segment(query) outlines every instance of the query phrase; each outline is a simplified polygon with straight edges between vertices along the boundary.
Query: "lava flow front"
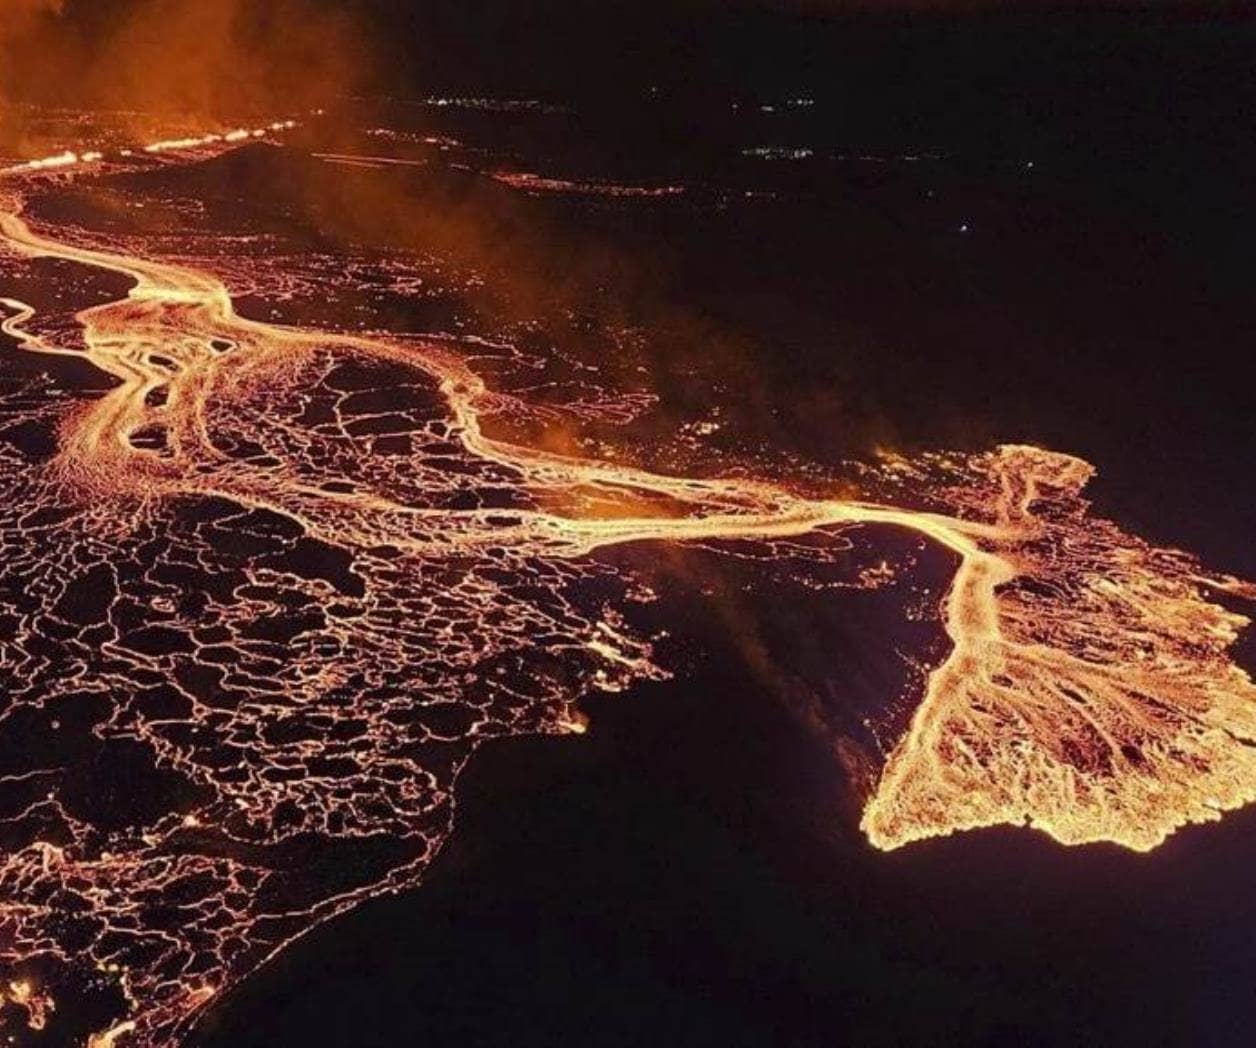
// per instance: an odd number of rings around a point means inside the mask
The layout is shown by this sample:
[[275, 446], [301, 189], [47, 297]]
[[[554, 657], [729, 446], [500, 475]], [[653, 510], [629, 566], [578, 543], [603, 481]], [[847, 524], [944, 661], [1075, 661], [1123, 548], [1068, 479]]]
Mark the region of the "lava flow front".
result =
[[[1085, 461], [1030, 446], [1005, 446], [978, 456], [936, 455], [889, 469], [884, 489], [911, 492], [901, 503], [804, 497], [785, 483], [666, 475], [503, 441], [492, 423], [528, 406], [494, 389], [447, 343], [270, 324], [241, 316], [222, 275], [123, 240], [27, 218], [38, 179], [84, 167], [80, 153], [15, 168], [0, 213], [0, 250], [14, 279], [53, 266], [72, 304], [59, 319], [13, 292], [0, 299], [3, 332], [26, 353], [91, 365], [110, 380], [99, 397], [67, 397], [42, 377], [0, 380], [0, 541], [0, 894], [0, 1016], [33, 1030], [57, 1020], [58, 1009], [103, 1016], [76, 1033], [96, 1046], [176, 1044], [208, 1002], [306, 930], [373, 894], [412, 886], [451, 827], [455, 777], [479, 742], [510, 734], [581, 730], [578, 701], [593, 688], [623, 688], [666, 671], [621, 612], [634, 580], [593, 553], [612, 544], [736, 540], [760, 543], [766, 555], [799, 535], [840, 548], [838, 533], [867, 525], [904, 529], [951, 550], [958, 566], [939, 613], [950, 642], [865, 806], [862, 828], [877, 848], [994, 824], [1030, 825], [1069, 845], [1104, 840], [1147, 851], [1175, 829], [1256, 800], [1256, 686], [1227, 652], [1248, 620], [1219, 601], [1256, 598], [1253, 586], [1205, 573], [1189, 555], [1156, 548], [1087, 513]], [[171, 143], [172, 164], [229, 148], [230, 135]]]

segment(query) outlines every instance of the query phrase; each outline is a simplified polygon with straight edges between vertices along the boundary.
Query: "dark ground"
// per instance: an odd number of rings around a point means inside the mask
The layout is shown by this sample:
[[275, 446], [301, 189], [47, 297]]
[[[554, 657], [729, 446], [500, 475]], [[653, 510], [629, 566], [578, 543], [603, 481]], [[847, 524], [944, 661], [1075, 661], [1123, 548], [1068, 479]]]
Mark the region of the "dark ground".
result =
[[[810, 174], [809, 201], [774, 212], [634, 219], [626, 251], [667, 243], [670, 293], [767, 348], [760, 383], [797, 452], [823, 459], [851, 450], [832, 431], [849, 424], [865, 444], [886, 435], [905, 446], [984, 446], [999, 440], [1034, 439], [1096, 462], [1099, 508], [1135, 532], [1200, 553], [1213, 566], [1255, 576], [1251, 352], [1253, 29], [1241, 20], [1214, 24], [1136, 17], [846, 23], [834, 27], [724, 18], [651, 27], [618, 9], [603, 33], [592, 21], [542, 34], [543, 14], [482, 17], [444, 8], [424, 47], [447, 56], [430, 74], [434, 89], [559, 96], [574, 104], [582, 165], [641, 175], [722, 171], [725, 140], [743, 134], [710, 119], [712, 97], [773, 98], [805, 91], [824, 104], [789, 132], [837, 146], [940, 149], [938, 217], [905, 204], [911, 189], [820, 169]], [[583, 740], [519, 739], [482, 749], [463, 779], [457, 831], [416, 892], [371, 903], [294, 945], [207, 1019], [201, 1046], [590, 1045], [1248, 1045], [1256, 1012], [1256, 812], [1182, 832], [1148, 857], [1105, 846], [1066, 850], [1032, 833], [999, 829], [875, 854], [856, 833], [857, 805], [830, 754], [754, 678], [725, 634], [675, 591], [684, 674], [631, 695], [588, 700], [593, 728]], [[797, 409], [802, 389], [842, 388], [842, 407]], [[483, 51], [505, 57], [472, 65], [458, 84], [458, 56]], [[779, 591], [758, 610], [766, 621], [792, 597]], [[840, 697], [848, 679], [837, 670], [826, 684]], [[653, 82], [669, 101], [642, 101]]]

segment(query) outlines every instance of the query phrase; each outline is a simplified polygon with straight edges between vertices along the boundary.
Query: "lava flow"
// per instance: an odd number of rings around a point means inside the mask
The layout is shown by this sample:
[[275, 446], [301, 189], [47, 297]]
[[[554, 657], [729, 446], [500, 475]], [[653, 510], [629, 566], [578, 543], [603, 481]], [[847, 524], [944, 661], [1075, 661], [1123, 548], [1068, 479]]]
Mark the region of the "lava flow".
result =
[[[409, 338], [322, 331], [243, 318], [220, 275], [81, 230], [44, 227], [24, 216], [25, 183], [0, 207], [0, 244], [10, 269], [50, 264], [130, 288], [70, 312], [73, 323], [48, 323], [20, 297], [0, 297], [1, 330], [29, 353], [89, 362], [112, 382], [96, 399], [68, 398], [38, 379], [0, 384], [0, 455], [0, 809], [0, 1013], [35, 1029], [55, 1020], [68, 1001], [106, 1017], [81, 1033], [93, 1046], [176, 1044], [208, 1003], [306, 930], [372, 895], [413, 885], [452, 825], [455, 776], [480, 741], [515, 733], [581, 731], [581, 695], [662, 675], [655, 653], [618, 611], [633, 581], [591, 553], [612, 544], [734, 539], [764, 544], [872, 525], [906, 529], [952, 551], [958, 567], [939, 614], [951, 644], [865, 806], [862, 827], [877, 848], [994, 824], [1030, 825], [1069, 845], [1103, 840], [1146, 851], [1183, 826], [1256, 800], [1256, 686], [1227, 652], [1248, 621], [1217, 598], [1256, 599], [1256, 587], [1204, 572], [1189, 555], [1156, 548], [1087, 513], [1085, 461], [1035, 447], [1005, 446], [980, 456], [933, 456], [897, 467], [897, 482], [936, 509], [806, 497], [777, 482], [673, 476], [510, 443], [492, 436], [489, 420], [522, 409], [447, 347]], [[14, 169], [23, 178], [83, 164], [77, 153]], [[169, 143], [169, 151], [228, 145], [218, 137]]]

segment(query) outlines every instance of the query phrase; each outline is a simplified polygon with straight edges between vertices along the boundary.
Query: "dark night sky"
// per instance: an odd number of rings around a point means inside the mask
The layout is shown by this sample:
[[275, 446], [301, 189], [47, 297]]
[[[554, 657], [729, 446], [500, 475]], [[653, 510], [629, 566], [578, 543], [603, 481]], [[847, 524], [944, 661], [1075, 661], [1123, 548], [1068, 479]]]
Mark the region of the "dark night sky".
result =
[[359, 0], [401, 52], [402, 88], [549, 96], [629, 120], [644, 92], [654, 85], [676, 105], [658, 112], [676, 141], [704, 137], [711, 129], [700, 123], [731, 96], [762, 100], [802, 92], [824, 103], [834, 141], [940, 147], [1000, 163], [1022, 155], [1051, 160], [1060, 179], [1075, 179], [1080, 195], [1108, 195], [1110, 206], [1153, 221], [1167, 211], [1183, 216], [1182, 235], [1208, 239], [1206, 253], [1245, 253], [1256, 88], [1251, 59], [1256, 42], [1256, 22], [1238, 7], [1216, 4], [1090, 5], [1083, 11], [1056, 4], [773, 3], [592, 3], [576, 0], [467, 4], [451, 0], [405, 3]]
[[651, 84], [684, 99], [805, 92], [831, 104], [837, 134], [881, 142], [936, 143], [995, 156], [1017, 151], [1089, 154], [1099, 163], [1150, 160], [1184, 166], [1244, 162], [1256, 100], [1256, 79], [1251, 73], [1254, 21], [1213, 4], [1207, 17], [1194, 5], [1154, 5], [1152, 12], [1114, 9], [1072, 13], [1023, 4], [978, 10], [910, 10], [911, 4], [623, 3], [552, 2], [463, 4], [449, 0], [404, 4], [363, 0], [363, 9], [379, 20], [401, 51], [411, 84], [551, 95], [588, 103], [636, 98]]

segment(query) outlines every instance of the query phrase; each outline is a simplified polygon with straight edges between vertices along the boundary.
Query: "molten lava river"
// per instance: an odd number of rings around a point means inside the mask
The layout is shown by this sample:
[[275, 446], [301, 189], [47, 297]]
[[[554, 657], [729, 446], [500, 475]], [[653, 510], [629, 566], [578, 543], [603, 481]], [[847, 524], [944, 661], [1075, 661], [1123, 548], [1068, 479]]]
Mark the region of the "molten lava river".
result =
[[[859, 498], [816, 497], [785, 479], [757, 479], [745, 468], [689, 477], [544, 449], [500, 435], [537, 407], [495, 387], [472, 350], [449, 340], [246, 319], [241, 290], [265, 304], [269, 276], [247, 273], [247, 254], [190, 262], [158, 235], [108, 233], [33, 215], [41, 195], [99, 174], [199, 164], [263, 133], [241, 132], [117, 153], [64, 154], [9, 167], [0, 182], [0, 312], [7, 357], [31, 363], [0, 380], [0, 669], [0, 1013], [14, 1039], [34, 1038], [72, 1011], [87, 1016], [72, 1035], [93, 1046], [178, 1044], [211, 1001], [307, 930], [371, 896], [415, 885], [451, 827], [456, 776], [481, 741], [515, 734], [582, 732], [578, 701], [594, 689], [621, 690], [669, 671], [626, 614], [642, 587], [598, 551], [621, 544], [736, 544], [768, 562], [805, 542], [812, 558], [833, 558], [859, 529], [898, 530], [948, 551], [957, 567], [936, 614], [949, 640], [866, 797], [861, 828], [876, 849], [995, 824], [1029, 825], [1070, 846], [1100, 840], [1149, 851], [1176, 829], [1256, 800], [1256, 686], [1227, 653], [1248, 620], [1233, 609], [1256, 590], [1090, 516], [1082, 493], [1094, 470], [1071, 455], [1021, 445], [870, 465]], [[67, 393], [44, 366], [95, 375], [94, 391]], [[22, 297], [36, 275], [60, 291], [35, 306]], [[628, 409], [610, 393], [569, 417]]]

